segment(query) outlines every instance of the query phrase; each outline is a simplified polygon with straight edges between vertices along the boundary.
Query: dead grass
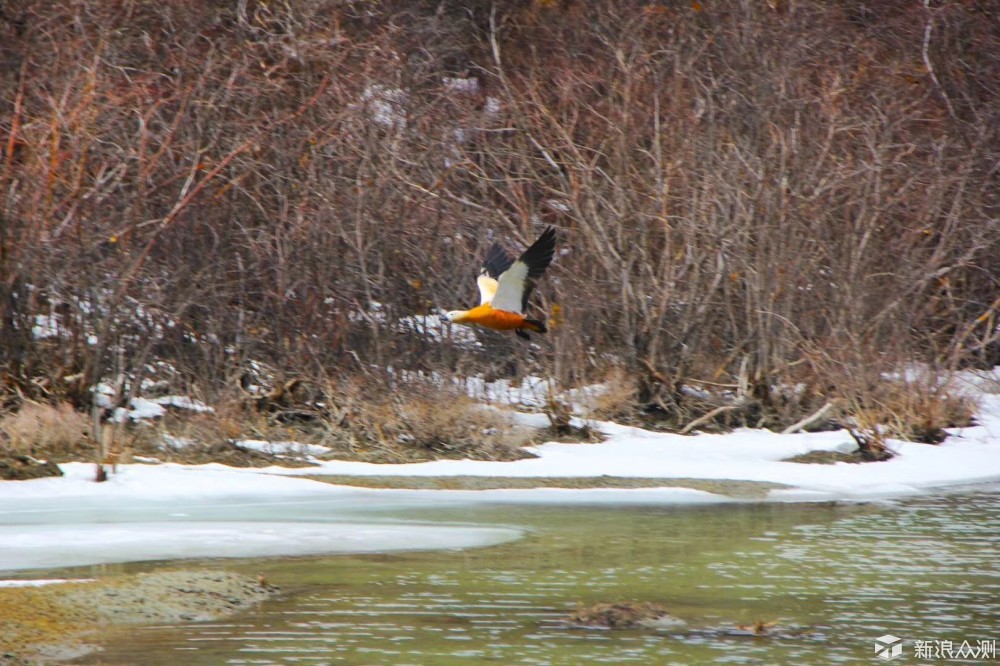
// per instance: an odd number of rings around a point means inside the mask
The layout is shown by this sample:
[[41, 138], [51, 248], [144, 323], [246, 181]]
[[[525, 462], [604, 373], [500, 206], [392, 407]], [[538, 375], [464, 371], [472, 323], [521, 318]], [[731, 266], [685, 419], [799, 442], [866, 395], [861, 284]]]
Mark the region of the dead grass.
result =
[[856, 396], [848, 401], [848, 415], [863, 432], [875, 434], [876, 439], [892, 438], [932, 444], [941, 443], [948, 436], [944, 429], [972, 425], [975, 404], [971, 399], [951, 391], [947, 385], [929, 381], [882, 381], [865, 393]]
[[901, 435], [917, 441], [931, 443], [940, 443], [947, 436], [943, 429], [968, 426], [972, 424], [976, 405], [970, 398], [953, 393], [948, 389], [909, 384], [894, 385], [888, 403], [889, 411], [893, 414], [902, 414], [907, 418], [896, 428]]
[[[303, 455], [273, 455], [239, 446], [242, 439], [322, 445], [330, 448], [333, 458], [379, 462], [401, 462], [448, 458], [466, 458], [486, 460], [513, 460], [529, 456], [521, 447], [531, 442], [532, 430], [519, 427], [504, 412], [480, 404], [462, 392], [425, 380], [398, 382], [383, 377], [356, 379], [282, 393], [280, 400], [249, 399], [244, 395], [229, 395], [216, 402], [214, 412], [169, 412], [158, 420], [108, 426], [117, 445], [114, 462], [129, 463], [137, 456], [147, 456], [163, 461], [193, 464], [216, 462], [238, 466], [295, 465], [309, 464]], [[0, 454], [43, 457], [58, 462], [93, 459], [97, 452], [88, 434], [89, 419], [65, 402], [54, 406], [26, 401], [20, 409], [0, 417]]]
[[589, 419], [609, 421], [630, 421], [635, 418], [638, 393], [638, 387], [635, 377], [625, 372], [622, 368], [612, 367], [600, 383], [602, 390], [595, 392], [584, 399], [583, 404], [584, 416]]
[[528, 441], [529, 432], [515, 426], [511, 419], [498, 410], [480, 404], [462, 392], [428, 381], [394, 383], [383, 380], [352, 381], [346, 386], [328, 389], [328, 404], [322, 418], [312, 426], [314, 433], [313, 442], [331, 447], [352, 457], [388, 462], [395, 462], [441, 458], [467, 458], [485, 460], [515, 460], [528, 455], [519, 448]]
[[168, 413], [155, 423], [131, 427], [132, 446], [136, 453], [148, 453], [172, 462], [196, 462], [191, 456], [194, 450], [220, 450], [241, 439], [264, 439], [270, 441], [281, 441], [285, 439], [280, 428], [267, 427], [266, 419], [252, 411], [242, 410], [232, 402], [224, 401], [212, 412], [192, 413], [186, 412]]
[[586, 422], [579, 426], [572, 423], [574, 409], [572, 404], [563, 396], [556, 391], [554, 385], [550, 385], [546, 401], [542, 408], [543, 412], [549, 420], [549, 426], [535, 431], [530, 438], [530, 444], [540, 444], [550, 441], [555, 441], [569, 443], [594, 443], [603, 441], [604, 437], [603, 433]]
[[0, 452], [49, 459], [58, 462], [93, 454], [93, 447], [88, 440], [89, 421], [86, 416], [76, 411], [67, 403], [52, 405], [26, 401], [18, 410], [0, 416]]
[[856, 463], [868, 462], [861, 456], [860, 452], [850, 453], [844, 453], [837, 451], [811, 451], [806, 453], [797, 455], [783, 460], [783, 462], [790, 462], [802, 464], [816, 464], [831, 465], [842, 462], [855, 464]]

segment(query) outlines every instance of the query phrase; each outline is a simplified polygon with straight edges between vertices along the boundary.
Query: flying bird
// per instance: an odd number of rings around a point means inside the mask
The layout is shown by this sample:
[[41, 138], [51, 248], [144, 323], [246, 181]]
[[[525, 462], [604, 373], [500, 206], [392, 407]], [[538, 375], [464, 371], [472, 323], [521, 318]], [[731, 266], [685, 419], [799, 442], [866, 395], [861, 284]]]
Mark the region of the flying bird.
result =
[[443, 320], [465, 325], [476, 325], [501, 331], [512, 330], [520, 337], [529, 340], [528, 331], [543, 333], [547, 331], [544, 321], [526, 317], [524, 313], [531, 293], [536, 283], [554, 258], [556, 230], [549, 226], [539, 237], [516, 261], [498, 244], [494, 244], [489, 248], [477, 281], [480, 294], [480, 305], [469, 310], [452, 310], [441, 316]]

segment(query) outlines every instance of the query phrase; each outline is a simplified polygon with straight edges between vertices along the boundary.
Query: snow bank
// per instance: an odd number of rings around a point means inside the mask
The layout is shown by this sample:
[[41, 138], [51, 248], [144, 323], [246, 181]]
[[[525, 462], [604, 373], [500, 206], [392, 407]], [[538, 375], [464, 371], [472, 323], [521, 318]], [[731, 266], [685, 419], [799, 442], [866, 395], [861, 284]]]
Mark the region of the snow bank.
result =
[[914, 494], [925, 488], [1000, 480], [1000, 419], [984, 418], [982, 425], [956, 430], [942, 445], [934, 445], [889, 441], [897, 457], [883, 463], [819, 465], [784, 462], [787, 458], [812, 451], [850, 451], [857, 447], [846, 432], [805, 433], [792, 435], [745, 429], [723, 435], [701, 434], [694, 437], [652, 432], [610, 423], [596, 424], [609, 438], [598, 444], [549, 443], [529, 449], [540, 457], [509, 462], [451, 460], [393, 465], [338, 461], [324, 462], [319, 469], [297, 470], [271, 468], [271, 472], [289, 475], [301, 474], [437, 476], [584, 477], [590, 476], [686, 478], [767, 482], [787, 485], [808, 493], [772, 491], [772, 499], [845, 499]]
[[[932, 445], [889, 440], [897, 457], [882, 463], [821, 465], [784, 462], [789, 458], [812, 451], [853, 450], [856, 445], [845, 431], [783, 435], [764, 430], [741, 429], [730, 433], [687, 436], [656, 432], [605, 422], [592, 423], [608, 436], [605, 442], [594, 444], [548, 443], [529, 449], [539, 457], [508, 462], [455, 460], [402, 464], [381, 464], [346, 461], [325, 461], [314, 467], [237, 469], [218, 465], [125, 465], [104, 484], [93, 483], [93, 465], [81, 463], [61, 465], [66, 477], [0, 483], [0, 501], [8, 507], [19, 498], [90, 496], [180, 498], [241, 495], [331, 494], [338, 488], [317, 482], [294, 478], [301, 475], [414, 476], [610, 477], [681, 478], [767, 482], [792, 487], [771, 492], [770, 499], [854, 499], [906, 495], [937, 487], [1000, 480], [1000, 394], [980, 394], [981, 411], [974, 426], [952, 430], [944, 444]], [[569, 495], [543, 492], [527, 495], [522, 491], [480, 491], [477, 496], [524, 501], [525, 497]], [[544, 416], [521, 414], [519, 420], [536, 425], [544, 425]], [[666, 494], [663, 502], [691, 499], [683, 495]], [[276, 449], [280, 444], [260, 442], [258, 449]], [[615, 495], [644, 494], [639, 489], [623, 491]], [[596, 489], [577, 493], [599, 495]], [[281, 443], [282, 451], [295, 444]]]
[[0, 482], [0, 524], [6, 513], [17, 509], [19, 500], [97, 497], [122, 500], [151, 499], [166, 500], [179, 499], [194, 500], [233, 496], [256, 495], [267, 497], [289, 495], [330, 494], [331, 486], [318, 482], [271, 475], [248, 474], [248, 470], [239, 470], [218, 464], [188, 466], [170, 463], [158, 465], [119, 465], [117, 473], [110, 474], [105, 483], [94, 483], [95, 467], [92, 463], [67, 463], [59, 465], [65, 476], [23, 481]]

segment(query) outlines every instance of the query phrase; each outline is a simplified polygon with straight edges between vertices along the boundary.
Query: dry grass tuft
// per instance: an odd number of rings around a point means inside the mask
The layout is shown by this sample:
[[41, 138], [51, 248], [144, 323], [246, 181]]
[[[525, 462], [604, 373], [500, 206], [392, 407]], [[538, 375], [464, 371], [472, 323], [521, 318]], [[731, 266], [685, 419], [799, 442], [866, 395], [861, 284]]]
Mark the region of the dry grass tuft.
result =
[[638, 387], [635, 377], [628, 374], [621, 368], [615, 367], [610, 369], [601, 384], [601, 390], [588, 395], [583, 402], [584, 414], [586, 418], [595, 420], [616, 421], [628, 422], [634, 420], [636, 409], [638, 393]]
[[347, 386], [329, 391], [329, 407], [322, 420], [323, 436], [316, 442], [341, 450], [346, 449], [353, 456], [387, 462], [434, 459], [440, 457], [491, 460], [515, 460], [528, 455], [519, 448], [527, 441], [527, 433], [516, 427], [510, 418], [498, 410], [484, 406], [458, 390], [423, 381], [390, 384], [354, 382]]
[[18, 410], [0, 417], [0, 452], [50, 459], [61, 461], [91, 454], [93, 447], [88, 444], [89, 421], [86, 416], [76, 411], [67, 403], [51, 405], [26, 401]]
[[883, 381], [865, 393], [850, 399], [848, 411], [853, 420], [866, 432], [877, 433], [876, 439], [888, 437], [910, 441], [937, 444], [945, 440], [947, 435], [944, 429], [972, 425], [975, 403], [969, 398], [951, 391], [947, 385], [928, 381]]

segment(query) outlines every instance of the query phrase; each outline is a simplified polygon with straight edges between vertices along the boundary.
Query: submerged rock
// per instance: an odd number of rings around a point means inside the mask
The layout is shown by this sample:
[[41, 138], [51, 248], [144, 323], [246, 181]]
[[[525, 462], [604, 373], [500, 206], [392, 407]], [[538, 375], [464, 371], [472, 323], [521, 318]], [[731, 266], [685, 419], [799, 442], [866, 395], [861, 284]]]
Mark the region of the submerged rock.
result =
[[734, 626], [701, 628], [689, 630], [676, 637], [682, 639], [735, 638], [787, 640], [804, 639], [819, 641], [827, 640], [826, 635], [814, 628], [782, 624], [777, 621], [757, 621], [751, 624], [738, 624]]
[[782, 640], [807, 638], [813, 640], [825, 640], [824, 636], [818, 631], [806, 627], [784, 624], [777, 621], [758, 621], [748, 624], [708, 627], [691, 627], [684, 621], [668, 613], [662, 605], [652, 602], [619, 602], [615, 603], [597, 603], [587, 606], [580, 606], [561, 622], [565, 627], [572, 628], [620, 630], [635, 629], [666, 630], [668, 635], [679, 640], [698, 640], [724, 638], [741, 638]]
[[593, 628], [623, 629], [640, 628], [667, 628], [685, 624], [684, 621], [669, 614], [663, 606], [652, 602], [619, 602], [617, 603], [599, 603], [579, 608], [567, 618], [567, 623], [574, 626]]

